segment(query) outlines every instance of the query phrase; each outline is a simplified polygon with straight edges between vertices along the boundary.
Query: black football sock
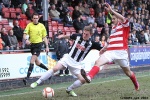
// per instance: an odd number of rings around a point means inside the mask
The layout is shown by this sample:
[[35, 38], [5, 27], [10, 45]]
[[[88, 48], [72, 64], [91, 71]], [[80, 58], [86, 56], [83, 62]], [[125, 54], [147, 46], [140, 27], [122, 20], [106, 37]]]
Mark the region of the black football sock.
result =
[[46, 70], [48, 70], [48, 69], [45, 65], [41, 63], [39, 66], [40, 67]]
[[30, 63], [30, 65], [28, 69], [27, 76], [27, 78], [29, 78], [32, 72], [34, 66], [35, 65]]

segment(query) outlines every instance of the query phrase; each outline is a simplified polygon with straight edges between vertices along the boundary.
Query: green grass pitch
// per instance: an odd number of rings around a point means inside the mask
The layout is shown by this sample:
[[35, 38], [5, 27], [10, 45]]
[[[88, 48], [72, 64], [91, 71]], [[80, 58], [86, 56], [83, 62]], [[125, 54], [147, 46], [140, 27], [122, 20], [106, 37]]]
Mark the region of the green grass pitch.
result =
[[[83, 85], [83, 86], [75, 90], [74, 90], [78, 96], [78, 97], [69, 97], [65, 90], [67, 86], [69, 86], [72, 82], [67, 83], [43, 85], [38, 87], [34, 89], [32, 89], [29, 87], [22, 88], [18, 89], [4, 91], [0, 91], [0, 100], [150, 100], [150, 72], [139, 72], [141, 73], [136, 73], [136, 75], [140, 85], [140, 89], [139, 91], [135, 91], [134, 87], [131, 81], [128, 77], [123, 74], [123, 75], [116, 76], [104, 78], [98, 78], [93, 80], [92, 83]], [[55, 92], [55, 96], [53, 98], [49, 99], [45, 99], [42, 95], [42, 91], [44, 87], [48, 87], [48, 86], [53, 88]]]

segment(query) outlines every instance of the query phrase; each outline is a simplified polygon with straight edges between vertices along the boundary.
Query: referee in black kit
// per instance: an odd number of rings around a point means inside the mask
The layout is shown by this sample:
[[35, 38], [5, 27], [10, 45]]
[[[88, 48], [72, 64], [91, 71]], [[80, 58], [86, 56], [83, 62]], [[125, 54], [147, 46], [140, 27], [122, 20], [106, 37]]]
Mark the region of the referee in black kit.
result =
[[[30, 45], [31, 49], [31, 54], [32, 54], [31, 58], [30, 63], [27, 74], [27, 77], [24, 78], [23, 81], [25, 85], [27, 84], [27, 80], [28, 80], [31, 74], [34, 67], [34, 63], [38, 66], [46, 70], [48, 70], [48, 68], [43, 64], [42, 64], [38, 58], [38, 57], [40, 54], [42, 47], [43, 43], [43, 39], [44, 40], [46, 47], [46, 52], [49, 52], [48, 41], [46, 35], [47, 37], [47, 32], [45, 26], [41, 23], [38, 22], [39, 18], [39, 15], [36, 13], [35, 12], [32, 16], [32, 22], [30, 22], [27, 26], [24, 31], [24, 34], [23, 39], [24, 39], [26, 44], [29, 45]], [[29, 40], [27, 39], [26, 38], [28, 34], [29, 36]]]

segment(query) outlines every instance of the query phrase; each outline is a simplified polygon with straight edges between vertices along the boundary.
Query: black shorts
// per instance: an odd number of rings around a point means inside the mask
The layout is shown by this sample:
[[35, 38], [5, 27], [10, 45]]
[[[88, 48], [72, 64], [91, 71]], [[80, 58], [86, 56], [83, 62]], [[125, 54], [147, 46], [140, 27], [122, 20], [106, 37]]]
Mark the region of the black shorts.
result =
[[34, 55], [35, 55], [39, 56], [42, 48], [43, 43], [42, 42], [40, 43], [32, 43], [31, 46], [31, 54]]

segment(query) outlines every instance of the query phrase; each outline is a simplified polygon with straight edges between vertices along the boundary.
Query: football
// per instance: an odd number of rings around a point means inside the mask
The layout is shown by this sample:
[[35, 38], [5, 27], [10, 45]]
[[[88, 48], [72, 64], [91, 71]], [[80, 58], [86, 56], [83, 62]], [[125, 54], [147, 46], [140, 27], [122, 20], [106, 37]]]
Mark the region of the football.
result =
[[54, 96], [54, 91], [51, 87], [47, 87], [43, 89], [42, 94], [45, 98], [50, 98]]

